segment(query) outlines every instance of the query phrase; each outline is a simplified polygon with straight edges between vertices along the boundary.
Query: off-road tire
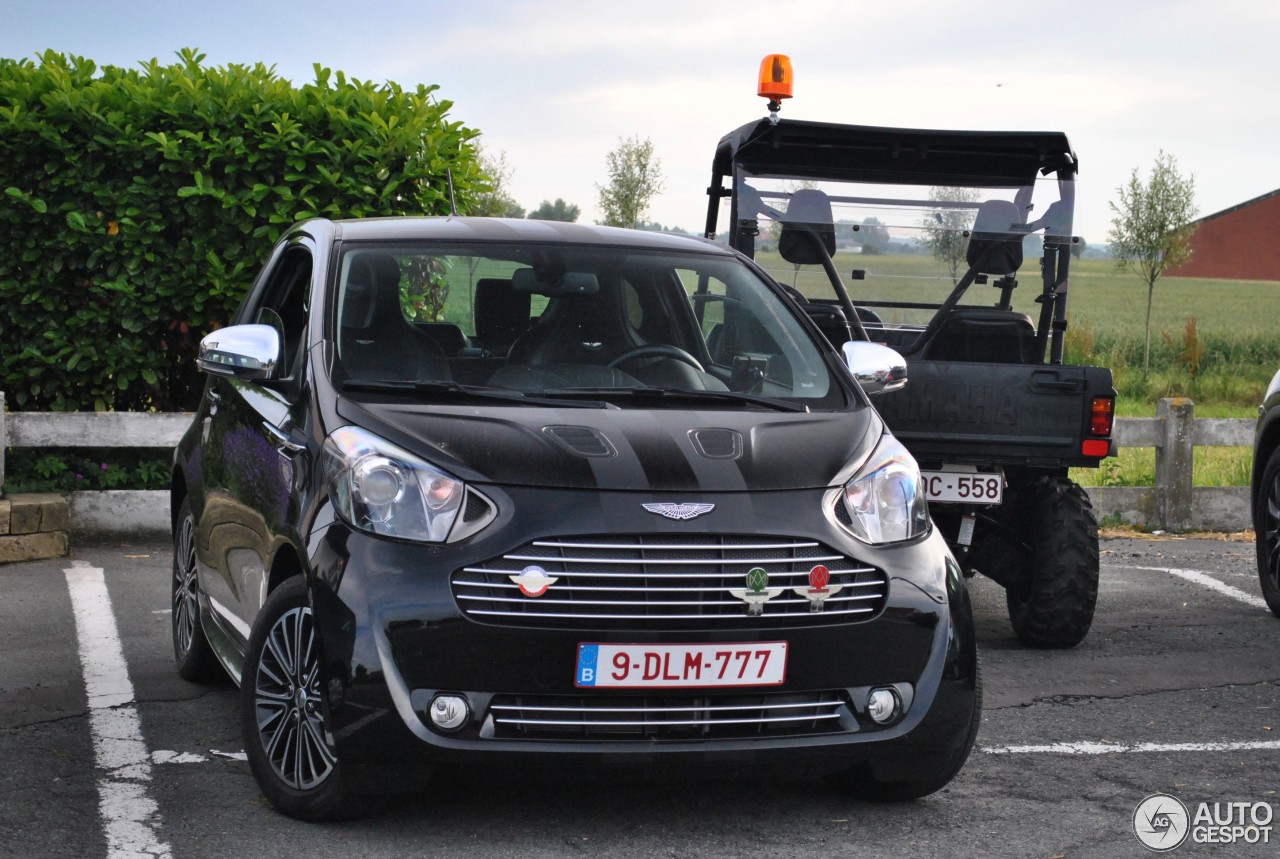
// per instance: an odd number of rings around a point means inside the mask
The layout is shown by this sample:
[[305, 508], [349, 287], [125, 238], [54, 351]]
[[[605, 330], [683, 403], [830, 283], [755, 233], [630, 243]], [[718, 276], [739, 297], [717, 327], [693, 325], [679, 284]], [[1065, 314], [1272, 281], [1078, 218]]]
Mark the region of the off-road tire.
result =
[[196, 567], [195, 525], [189, 499], [184, 499], [179, 509], [173, 533], [173, 560], [171, 578], [171, 630], [177, 671], [182, 678], [193, 682], [208, 683], [227, 678], [203, 631], [199, 604], [199, 585]]
[[1019, 581], [1006, 589], [1007, 607], [1014, 632], [1022, 643], [1039, 648], [1066, 648], [1075, 646], [1085, 638], [1091, 626], [1096, 606], [1099, 576], [1098, 526], [1088, 496], [1080, 486], [1063, 477], [1041, 476], [1022, 487], [1014, 500], [1020, 507], [1018, 516], [1030, 550], [1029, 563]]
[[302, 821], [344, 820], [365, 816], [383, 805], [381, 796], [351, 793], [342, 762], [328, 742], [325, 724], [328, 712], [323, 700], [325, 684], [320, 678], [320, 635], [315, 631], [305, 580], [299, 575], [284, 582], [270, 595], [254, 623], [241, 682], [241, 725], [248, 762], [262, 793], [279, 812]]
[[1267, 605], [1273, 614], [1280, 618], [1280, 448], [1271, 453], [1266, 462], [1258, 488], [1254, 521], [1256, 528], [1256, 542], [1258, 569], [1261, 590]]

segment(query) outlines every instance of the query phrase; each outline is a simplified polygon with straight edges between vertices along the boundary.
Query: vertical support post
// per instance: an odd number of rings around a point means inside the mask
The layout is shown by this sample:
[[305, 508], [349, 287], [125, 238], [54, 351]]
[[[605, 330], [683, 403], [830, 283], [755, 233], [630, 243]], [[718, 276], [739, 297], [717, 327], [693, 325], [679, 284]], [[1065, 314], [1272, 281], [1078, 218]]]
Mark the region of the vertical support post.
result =
[[6, 417], [5, 396], [3, 391], [0, 391], [0, 499], [4, 498], [5, 468], [5, 452], [7, 445], [6, 428], [5, 421]]
[[1157, 403], [1157, 415], [1162, 425], [1161, 445], [1155, 451], [1155, 478], [1157, 501], [1157, 511], [1160, 527], [1167, 530], [1183, 530], [1189, 528], [1192, 522], [1193, 446], [1194, 404], [1189, 398], [1161, 398]]

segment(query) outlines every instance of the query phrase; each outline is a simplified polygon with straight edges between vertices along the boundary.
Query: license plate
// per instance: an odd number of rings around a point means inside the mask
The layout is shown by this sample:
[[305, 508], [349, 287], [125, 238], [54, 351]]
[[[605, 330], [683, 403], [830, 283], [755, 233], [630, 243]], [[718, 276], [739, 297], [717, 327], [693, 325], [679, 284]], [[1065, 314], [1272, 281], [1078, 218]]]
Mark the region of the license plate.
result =
[[943, 470], [945, 471], [921, 471], [928, 501], [990, 505], [999, 505], [1002, 501], [1004, 480], [1002, 474]]
[[778, 641], [729, 644], [627, 644], [583, 643], [578, 646], [575, 686], [581, 688], [670, 688], [776, 686], [783, 684], [785, 677], [787, 642]]

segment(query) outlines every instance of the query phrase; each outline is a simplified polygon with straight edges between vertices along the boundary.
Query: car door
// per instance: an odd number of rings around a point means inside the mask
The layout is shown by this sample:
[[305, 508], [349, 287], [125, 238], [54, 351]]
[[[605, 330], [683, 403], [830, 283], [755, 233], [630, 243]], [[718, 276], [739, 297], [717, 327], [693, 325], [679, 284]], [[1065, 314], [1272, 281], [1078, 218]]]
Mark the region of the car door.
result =
[[266, 597], [272, 559], [297, 511], [294, 478], [304, 388], [308, 308], [316, 257], [308, 239], [287, 244], [269, 266], [238, 321], [272, 325], [280, 333], [281, 353], [273, 379], [257, 382], [211, 376], [206, 392], [208, 414], [203, 431], [201, 473], [205, 490], [197, 534], [202, 590], [208, 599], [214, 620], [242, 646], [247, 642], [254, 618]]

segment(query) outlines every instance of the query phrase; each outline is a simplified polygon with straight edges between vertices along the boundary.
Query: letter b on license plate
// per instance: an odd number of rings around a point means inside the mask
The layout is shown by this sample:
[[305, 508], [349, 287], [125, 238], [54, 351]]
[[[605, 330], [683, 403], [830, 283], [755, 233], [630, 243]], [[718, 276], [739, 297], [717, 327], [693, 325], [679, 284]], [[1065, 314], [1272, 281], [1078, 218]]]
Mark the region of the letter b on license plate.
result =
[[620, 644], [584, 643], [579, 645], [574, 685], [581, 688], [686, 688], [709, 687], [776, 686], [785, 682], [787, 642], [754, 642], [715, 644]]

